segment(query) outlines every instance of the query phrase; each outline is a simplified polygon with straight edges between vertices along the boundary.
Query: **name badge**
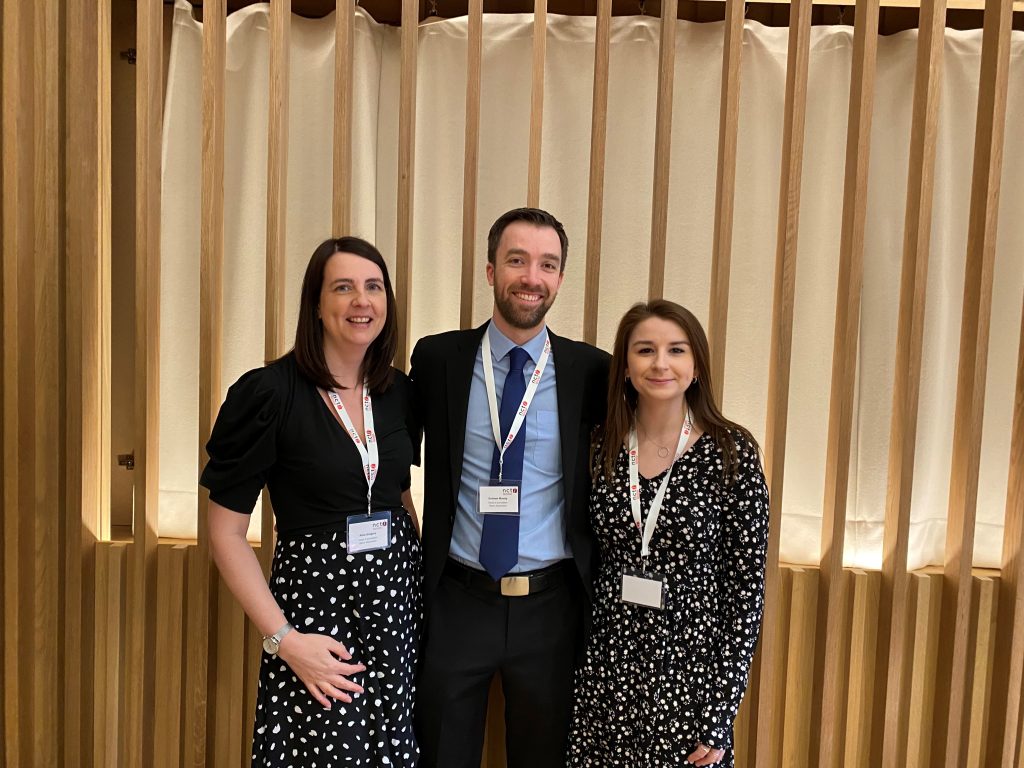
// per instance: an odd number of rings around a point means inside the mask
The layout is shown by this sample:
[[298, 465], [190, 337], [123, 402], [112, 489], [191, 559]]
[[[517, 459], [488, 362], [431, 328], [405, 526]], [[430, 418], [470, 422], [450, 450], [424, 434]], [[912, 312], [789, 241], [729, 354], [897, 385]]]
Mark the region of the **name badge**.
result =
[[665, 606], [665, 599], [666, 583], [663, 577], [657, 574], [624, 572], [622, 576], [621, 593], [621, 601], [641, 606], [662, 610]]
[[520, 482], [511, 481], [500, 481], [496, 479], [491, 479], [489, 484], [481, 485], [479, 491], [479, 505], [478, 510], [480, 514], [513, 515], [519, 515]]
[[352, 515], [347, 518], [347, 550], [349, 554], [388, 549], [391, 543], [391, 511], [380, 511], [367, 515]]

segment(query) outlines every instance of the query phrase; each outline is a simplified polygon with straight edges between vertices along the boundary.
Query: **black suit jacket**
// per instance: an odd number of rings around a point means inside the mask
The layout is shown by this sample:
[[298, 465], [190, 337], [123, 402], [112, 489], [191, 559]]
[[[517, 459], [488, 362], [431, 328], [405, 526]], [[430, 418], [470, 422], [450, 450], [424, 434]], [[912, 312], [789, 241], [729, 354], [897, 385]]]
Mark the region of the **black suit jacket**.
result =
[[[422, 338], [412, 353], [410, 375], [413, 385], [415, 429], [425, 431], [425, 488], [423, 508], [424, 596], [428, 612], [432, 594], [440, 579], [449, 552], [461, 478], [469, 396], [476, 356], [487, 323], [475, 329], [449, 332]], [[589, 601], [597, 556], [588, 516], [588, 500], [590, 488], [589, 451], [592, 429], [604, 420], [610, 355], [587, 344], [560, 337], [549, 331], [555, 368], [567, 534], [574, 559]], [[471, 416], [477, 419], [490, 419], [487, 411]], [[419, 445], [418, 435], [413, 435], [414, 444]]]

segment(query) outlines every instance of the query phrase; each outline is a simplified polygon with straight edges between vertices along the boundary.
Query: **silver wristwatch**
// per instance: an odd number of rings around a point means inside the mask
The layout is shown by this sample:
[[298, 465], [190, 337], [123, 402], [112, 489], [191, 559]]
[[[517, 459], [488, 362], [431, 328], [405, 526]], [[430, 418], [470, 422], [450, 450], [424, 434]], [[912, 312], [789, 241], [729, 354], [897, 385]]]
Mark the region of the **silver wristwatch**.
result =
[[280, 648], [280, 644], [285, 635], [286, 635], [295, 628], [289, 623], [285, 623], [285, 625], [272, 635], [263, 637], [262, 642], [262, 646], [265, 652], [272, 656], [276, 656]]

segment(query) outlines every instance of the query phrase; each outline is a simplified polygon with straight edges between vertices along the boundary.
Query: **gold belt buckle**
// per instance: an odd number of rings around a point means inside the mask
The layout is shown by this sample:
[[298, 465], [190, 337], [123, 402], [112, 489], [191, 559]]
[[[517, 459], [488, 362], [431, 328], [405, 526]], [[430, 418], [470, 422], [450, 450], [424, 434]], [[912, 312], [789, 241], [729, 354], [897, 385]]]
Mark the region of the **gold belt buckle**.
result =
[[506, 576], [501, 579], [501, 593], [503, 596], [514, 597], [526, 596], [530, 594], [529, 587], [529, 577], [523, 576]]

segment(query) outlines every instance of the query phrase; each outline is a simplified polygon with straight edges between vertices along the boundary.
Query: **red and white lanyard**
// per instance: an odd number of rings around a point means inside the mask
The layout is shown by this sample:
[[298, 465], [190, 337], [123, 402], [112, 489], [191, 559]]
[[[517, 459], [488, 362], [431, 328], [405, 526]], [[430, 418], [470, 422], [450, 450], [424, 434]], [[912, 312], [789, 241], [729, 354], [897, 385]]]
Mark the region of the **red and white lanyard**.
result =
[[333, 405], [354, 443], [363, 463], [363, 470], [367, 483], [367, 514], [371, 513], [371, 498], [372, 488], [378, 471], [379, 453], [374, 427], [371, 397], [367, 384], [364, 380], [363, 387], [363, 406], [365, 437], [365, 444], [355, 427], [337, 392], [331, 389], [328, 393]]
[[507, 436], [503, 443], [500, 432], [500, 423], [488, 328], [483, 335], [482, 346], [482, 359], [492, 430], [496, 446], [499, 450], [499, 480], [502, 479], [504, 453], [514, 440], [522, 425], [549, 359], [551, 350], [550, 339], [546, 331], [543, 351], [525, 391], [523, 400], [511, 425]]
[[637, 529], [641, 531], [641, 555], [644, 559], [649, 556], [649, 545], [656, 527], [666, 492], [675, 462], [684, 455], [689, 437], [692, 430], [692, 418], [688, 409], [680, 434], [672, 465], [670, 465], [653, 500], [645, 522], [641, 521], [638, 461], [638, 443], [635, 425], [631, 428], [629, 435], [629, 463], [630, 499], [632, 514]]

